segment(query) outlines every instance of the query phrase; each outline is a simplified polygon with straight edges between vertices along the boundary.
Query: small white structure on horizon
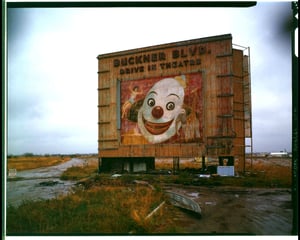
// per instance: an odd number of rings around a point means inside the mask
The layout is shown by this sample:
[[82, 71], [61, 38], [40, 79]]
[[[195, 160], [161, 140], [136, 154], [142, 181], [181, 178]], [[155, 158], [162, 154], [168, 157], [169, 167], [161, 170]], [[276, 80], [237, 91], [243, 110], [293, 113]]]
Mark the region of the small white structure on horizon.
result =
[[272, 152], [268, 155], [275, 157], [285, 157], [289, 156], [288, 152], [286, 151], [282, 151], [278, 152]]

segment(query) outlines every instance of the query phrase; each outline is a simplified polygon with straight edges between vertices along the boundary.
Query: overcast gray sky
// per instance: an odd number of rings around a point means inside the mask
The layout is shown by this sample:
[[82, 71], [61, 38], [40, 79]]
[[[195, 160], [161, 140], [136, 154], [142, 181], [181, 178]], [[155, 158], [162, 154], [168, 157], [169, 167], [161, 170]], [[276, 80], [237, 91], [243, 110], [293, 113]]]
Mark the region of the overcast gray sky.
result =
[[291, 2], [258, 2], [256, 6], [249, 8], [51, 8], [15, 8], [7, 9], [8, 78], [7, 85], [7, 154], [22, 154], [28, 152], [40, 154], [96, 153], [98, 136], [97, 115], [97, 55], [106, 53], [179, 41], [232, 33], [234, 43], [250, 48], [251, 63], [253, 135], [254, 152], [267, 152], [284, 150], [291, 151], [291, 44], [290, 33], [283, 30], [287, 21], [292, 15]]

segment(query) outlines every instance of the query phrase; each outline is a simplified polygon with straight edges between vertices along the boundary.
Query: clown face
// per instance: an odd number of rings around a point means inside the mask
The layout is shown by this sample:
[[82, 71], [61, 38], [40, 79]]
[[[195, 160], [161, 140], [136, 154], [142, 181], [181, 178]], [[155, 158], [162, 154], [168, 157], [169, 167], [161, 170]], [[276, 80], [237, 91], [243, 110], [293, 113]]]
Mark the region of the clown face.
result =
[[143, 104], [138, 113], [138, 126], [141, 132], [146, 139], [151, 143], [160, 143], [167, 140], [176, 134], [178, 129], [181, 127], [181, 122], [178, 122], [177, 119], [178, 115], [184, 111], [182, 108], [184, 97], [184, 89], [182, 85], [179, 81], [173, 78], [166, 78], [153, 85], [153, 86], [148, 92], [144, 100]]

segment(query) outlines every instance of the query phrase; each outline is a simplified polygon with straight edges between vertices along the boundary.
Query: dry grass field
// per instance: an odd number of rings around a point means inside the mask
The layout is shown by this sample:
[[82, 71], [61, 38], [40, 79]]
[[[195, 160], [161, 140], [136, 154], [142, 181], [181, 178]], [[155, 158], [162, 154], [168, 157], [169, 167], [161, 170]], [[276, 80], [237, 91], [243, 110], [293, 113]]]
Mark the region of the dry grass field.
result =
[[[86, 166], [72, 167], [62, 174], [61, 180], [77, 180], [77, 190], [71, 194], [50, 200], [43, 200], [35, 202], [28, 201], [17, 207], [10, 206], [7, 210], [7, 231], [8, 235], [31, 234], [55, 234], [59, 233], [68, 234], [155, 234], [202, 233], [207, 234], [223, 233], [227, 234], [232, 233], [272, 235], [277, 234], [291, 234], [291, 202], [290, 197], [291, 177], [291, 158], [257, 158], [247, 159], [246, 166], [246, 171], [243, 175], [235, 177], [225, 177], [195, 178], [195, 174], [191, 174], [188, 170], [202, 168], [201, 164], [193, 159], [181, 159], [180, 164], [180, 171], [177, 175], [123, 174], [115, 178], [110, 174], [97, 174], [97, 156], [76, 156], [86, 160]], [[200, 219], [183, 212], [168, 203], [164, 191], [167, 187], [194, 197], [204, 211]], [[34, 157], [28, 158], [8, 158], [8, 166], [12, 168], [25, 169], [54, 164], [67, 161], [68, 157]], [[156, 163], [156, 169], [172, 169], [173, 159], [158, 159]], [[167, 202], [151, 218], [147, 219], [148, 215], [164, 201]], [[149, 183], [152, 188], [147, 185], [140, 185], [133, 183], [137, 180]]]
[[[291, 158], [273, 157], [255, 157], [246, 159], [245, 167], [246, 171], [243, 175], [252, 177], [251, 179], [260, 181], [271, 182], [270, 185], [277, 186], [280, 182], [280, 186], [291, 186], [292, 178], [291, 172], [292, 162]], [[20, 156], [8, 157], [7, 162], [7, 169], [17, 169], [17, 171], [26, 170], [57, 165], [70, 160], [72, 156], [58, 155], [56, 156]], [[68, 171], [62, 175], [62, 180], [78, 180], [98, 171], [98, 161], [96, 155], [83, 155], [75, 157], [83, 159], [87, 162], [86, 168], [76, 167], [66, 170]], [[202, 168], [202, 163], [192, 158], [183, 159], [180, 160], [180, 170], [183, 171], [188, 170], [197, 171]], [[172, 171], [173, 165], [173, 159], [169, 158], [160, 158], [155, 160], [155, 166], [156, 170], [168, 170]], [[206, 163], [208, 165], [218, 165], [218, 161], [216, 160], [211, 160]], [[256, 182], [253, 182], [252, 186], [255, 186]], [[237, 160], [235, 164], [240, 164]]]
[[72, 158], [69, 156], [60, 155], [58, 156], [38, 156], [32, 155], [34, 156], [20, 156], [8, 157], [7, 160], [7, 169], [17, 169], [18, 171], [25, 170], [33, 169], [43, 167], [47, 167], [57, 165], [65, 162], [70, 160]]
[[[292, 162], [292, 158], [276, 157], [252, 157], [252, 159], [247, 157], [245, 164], [245, 173], [241, 175], [249, 176], [259, 178], [268, 181], [279, 182], [284, 183], [285, 186], [291, 186], [292, 176], [291, 172]], [[188, 169], [192, 170], [198, 169], [198, 170], [202, 168], [202, 163], [193, 159], [181, 159], [180, 162], [180, 169], [183, 170]], [[173, 159], [157, 159], [155, 165], [157, 169], [168, 169], [172, 170], [173, 166]], [[212, 159], [205, 164], [209, 165], [218, 165], [217, 159]], [[235, 164], [239, 164], [238, 159]]]
[[291, 186], [292, 180], [292, 160], [291, 158], [275, 157], [271, 158], [271, 157], [262, 158], [258, 157], [254, 157], [252, 161], [252, 168], [251, 165], [250, 160], [247, 161], [246, 169], [249, 169], [249, 171], [255, 174], [260, 175], [267, 179], [275, 179], [275, 180], [284, 182], [287, 186]]

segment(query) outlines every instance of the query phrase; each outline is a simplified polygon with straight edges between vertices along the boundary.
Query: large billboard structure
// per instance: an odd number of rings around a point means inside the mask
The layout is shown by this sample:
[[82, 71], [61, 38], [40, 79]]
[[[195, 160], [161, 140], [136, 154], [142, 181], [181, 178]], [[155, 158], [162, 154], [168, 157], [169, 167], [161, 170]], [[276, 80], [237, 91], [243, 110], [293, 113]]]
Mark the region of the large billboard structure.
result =
[[99, 55], [98, 60], [98, 153], [102, 169], [117, 168], [130, 171], [136, 171], [155, 167], [155, 158], [164, 157], [178, 159], [185, 157], [201, 157], [216, 158], [229, 157], [235, 160], [234, 164], [238, 171], [245, 171], [245, 155], [247, 146], [252, 152], [251, 107], [250, 56], [249, 49], [232, 44], [232, 34], [221, 35], [154, 46]]

